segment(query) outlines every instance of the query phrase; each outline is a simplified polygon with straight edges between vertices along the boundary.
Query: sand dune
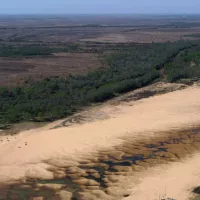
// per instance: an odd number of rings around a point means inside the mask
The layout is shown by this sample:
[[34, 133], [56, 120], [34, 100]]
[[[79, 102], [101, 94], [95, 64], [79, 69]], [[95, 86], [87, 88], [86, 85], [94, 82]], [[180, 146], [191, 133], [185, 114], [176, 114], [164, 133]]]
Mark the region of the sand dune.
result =
[[[131, 186], [133, 187], [131, 195], [123, 200], [158, 200], [168, 198], [173, 198], [177, 200], [187, 200], [193, 196], [191, 192], [193, 188], [200, 185], [200, 155], [199, 153], [189, 158], [185, 159], [181, 162], [176, 162], [152, 168], [140, 174], [140, 184]], [[131, 185], [131, 181], [129, 179], [130, 183]]]
[[[197, 85], [183, 90], [173, 92], [158, 96], [153, 97], [135, 102], [122, 103], [115, 106], [107, 105], [100, 107], [101, 111], [107, 112], [110, 116], [104, 120], [96, 120], [98, 121], [82, 124], [78, 124], [70, 127], [66, 127], [48, 130], [47, 128], [41, 128], [22, 132], [15, 136], [0, 136], [0, 182], [4, 183], [29, 177], [38, 177], [51, 179], [53, 175], [48, 169], [53, 161], [56, 165], [64, 166], [76, 164], [77, 161], [100, 150], [109, 148], [115, 145], [119, 145], [123, 142], [120, 138], [124, 137], [147, 138], [154, 135], [156, 130], [159, 135], [158, 131], [163, 131], [171, 129], [186, 128], [200, 124], [200, 89]], [[142, 190], [147, 187], [149, 183], [157, 184], [162, 187], [158, 182], [159, 175], [157, 178], [151, 177], [144, 180], [142, 184], [138, 186]], [[147, 196], [140, 196], [141, 192], [133, 195], [132, 199], [147, 200]], [[193, 172], [197, 173], [200, 168], [196, 165], [191, 168], [191, 173], [187, 174], [188, 179]], [[174, 174], [176, 179], [182, 176], [177, 174], [170, 171], [176, 171], [176, 167], [172, 166], [169, 171], [169, 175]], [[182, 169], [189, 172], [188, 163]], [[153, 197], [154, 190], [150, 190], [149, 197]], [[165, 184], [171, 184], [175, 179], [171, 179]], [[177, 165], [177, 170], [182, 167], [182, 163]], [[200, 161], [199, 155], [195, 160]], [[191, 180], [185, 179], [184, 183]], [[159, 174], [164, 173], [158, 170]], [[184, 189], [181, 187], [177, 189]]]

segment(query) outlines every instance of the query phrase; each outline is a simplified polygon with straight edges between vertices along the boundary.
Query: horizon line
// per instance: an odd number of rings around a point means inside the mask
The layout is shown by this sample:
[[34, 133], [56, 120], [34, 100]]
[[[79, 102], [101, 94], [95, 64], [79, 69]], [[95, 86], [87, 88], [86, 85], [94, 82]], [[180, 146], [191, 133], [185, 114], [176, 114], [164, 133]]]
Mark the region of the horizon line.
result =
[[166, 15], [164, 16], [169, 15], [200, 15], [200, 13], [177, 13], [179, 12], [175, 13], [147, 13], [141, 12], [143, 13], [0, 13], [0, 15]]

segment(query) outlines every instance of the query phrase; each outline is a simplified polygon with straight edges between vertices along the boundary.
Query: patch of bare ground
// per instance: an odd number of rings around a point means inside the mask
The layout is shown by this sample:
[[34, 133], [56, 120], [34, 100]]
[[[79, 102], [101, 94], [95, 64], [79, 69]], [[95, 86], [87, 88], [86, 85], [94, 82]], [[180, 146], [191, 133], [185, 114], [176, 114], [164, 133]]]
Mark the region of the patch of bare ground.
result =
[[27, 81], [37, 81], [47, 77], [56, 77], [54, 76], [62, 77], [66, 77], [70, 75], [85, 74], [91, 71], [104, 67], [98, 54], [86, 53], [57, 53], [52, 56], [39, 57], [21, 58], [0, 58], [0, 85], [5, 86], [20, 85]]

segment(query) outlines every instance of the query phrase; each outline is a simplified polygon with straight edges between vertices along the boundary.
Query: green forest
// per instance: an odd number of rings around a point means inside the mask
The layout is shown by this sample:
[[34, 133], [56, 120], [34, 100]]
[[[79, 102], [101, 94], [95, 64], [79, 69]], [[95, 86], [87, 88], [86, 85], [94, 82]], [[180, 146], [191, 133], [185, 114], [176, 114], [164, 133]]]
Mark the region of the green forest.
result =
[[[94, 72], [91, 72], [86, 75], [70, 76], [65, 78], [47, 78], [41, 81], [21, 87], [11, 88], [0, 88], [0, 128], [5, 128], [10, 124], [22, 121], [50, 121], [68, 116], [81, 108], [94, 102], [101, 102], [125, 92], [139, 88], [160, 80], [172, 82], [185, 78], [200, 78], [200, 44], [198, 40], [190, 41], [182, 40], [182, 41], [162, 43], [142, 44], [132, 44], [127, 47], [122, 45], [122, 47], [118, 46], [118, 49], [108, 54], [103, 54], [104, 61], [109, 67], [104, 69], [100, 69]], [[33, 52], [37, 52], [30, 55], [48, 54], [53, 51], [41, 47], [38, 53], [37, 48], [33, 47]], [[28, 54], [22, 51], [11, 48], [15, 55], [21, 55]], [[4, 49], [0, 51], [0, 56], [10, 53]], [[72, 46], [75, 51], [77, 46]]]

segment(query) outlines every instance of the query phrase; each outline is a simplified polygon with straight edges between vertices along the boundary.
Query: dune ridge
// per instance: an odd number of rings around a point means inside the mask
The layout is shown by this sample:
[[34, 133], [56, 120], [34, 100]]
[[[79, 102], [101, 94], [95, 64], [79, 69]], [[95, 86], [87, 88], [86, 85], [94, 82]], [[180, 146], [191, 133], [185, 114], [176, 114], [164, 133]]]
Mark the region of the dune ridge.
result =
[[[97, 120], [92, 122], [54, 129], [39, 128], [34, 130], [24, 131], [15, 136], [0, 136], [0, 182], [3, 184], [31, 178], [52, 179], [53, 177], [52, 167], [58, 167], [75, 166], [86, 158], [91, 157], [100, 151], [107, 151], [113, 147], [123, 145], [124, 141], [133, 138], [141, 140], [164, 135], [165, 131], [172, 130], [186, 129], [200, 125], [200, 87], [194, 86], [185, 89], [169, 93], [140, 100], [136, 102], [123, 102], [118, 105], [106, 105], [101, 107], [100, 110], [108, 114], [110, 117], [103, 120]], [[146, 187], [150, 180], [155, 181], [150, 178], [145, 181], [143, 177], [142, 182], [138, 187]], [[139, 192], [137, 198], [142, 200], [146, 200], [144, 196], [138, 196], [142, 193]], [[154, 197], [153, 191], [149, 191], [149, 197]], [[195, 165], [191, 172], [198, 170]], [[130, 186], [132, 181], [127, 179], [127, 182]], [[163, 169], [159, 169], [158, 174], [162, 173]], [[188, 170], [188, 164], [186, 164], [184, 169]], [[134, 194], [127, 199], [135, 198]], [[195, 156], [195, 161], [199, 160], [199, 155], [197, 159]], [[187, 173], [187, 176], [190, 177], [191, 173]], [[174, 170], [174, 165], [170, 169]], [[134, 185], [134, 190], [138, 186]], [[62, 171], [60, 175], [62, 178]], [[177, 189], [182, 189], [182, 187]]]

